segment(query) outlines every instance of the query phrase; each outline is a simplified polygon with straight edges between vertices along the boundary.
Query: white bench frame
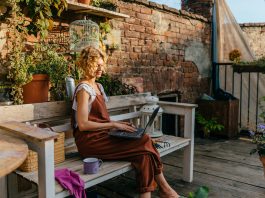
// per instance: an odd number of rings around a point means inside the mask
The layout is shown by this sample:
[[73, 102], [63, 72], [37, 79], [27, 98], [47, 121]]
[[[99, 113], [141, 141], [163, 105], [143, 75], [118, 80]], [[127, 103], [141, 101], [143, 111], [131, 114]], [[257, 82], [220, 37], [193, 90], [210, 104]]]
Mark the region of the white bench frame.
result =
[[[35, 137], [25, 135], [24, 133], [22, 136], [18, 128], [12, 126], [20, 126], [22, 123], [11, 122], [11, 125], [0, 124], [0, 130], [12, 135], [18, 136], [24, 139], [28, 144], [30, 149], [35, 150], [38, 154], [38, 168], [39, 166], [38, 175], [38, 180], [39, 198], [43, 198], [64, 197], [70, 194], [66, 191], [55, 195], [54, 163], [54, 139], [56, 136], [56, 134], [50, 133], [51, 138], [43, 139], [39, 139]], [[183, 147], [184, 148], [183, 169], [183, 180], [187, 182], [192, 182], [193, 178], [193, 167], [194, 145], [194, 131], [195, 113], [195, 109], [198, 105], [170, 102], [164, 102], [160, 101], [159, 104], [162, 108], [165, 113], [184, 116], [184, 138], [188, 138], [190, 140], [187, 144], [177, 147], [173, 149], [169, 149], [162, 154], [165, 155]], [[131, 106], [131, 111], [135, 111], [136, 106], [142, 105], [146, 102], [143, 102], [143, 96], [150, 95], [150, 93], [147, 93], [130, 96], [121, 96], [111, 97], [110, 103], [107, 105], [110, 112], [116, 110], [125, 106]], [[91, 182], [87, 182], [85, 185], [86, 188], [102, 182], [119, 175], [124, 173], [132, 169], [130, 163], [122, 162], [125, 164], [120, 169], [105, 176], [101, 178], [96, 181]], [[137, 113], [126, 114], [130, 117], [123, 117], [124, 119], [133, 118]], [[120, 116], [113, 116], [110, 118], [118, 120]], [[29, 119], [25, 120], [21, 119], [20, 121], [28, 121]], [[123, 101], [121, 104], [121, 100]], [[1, 123], [1, 116], [0, 121]], [[177, 130], [176, 135], [177, 137]]]

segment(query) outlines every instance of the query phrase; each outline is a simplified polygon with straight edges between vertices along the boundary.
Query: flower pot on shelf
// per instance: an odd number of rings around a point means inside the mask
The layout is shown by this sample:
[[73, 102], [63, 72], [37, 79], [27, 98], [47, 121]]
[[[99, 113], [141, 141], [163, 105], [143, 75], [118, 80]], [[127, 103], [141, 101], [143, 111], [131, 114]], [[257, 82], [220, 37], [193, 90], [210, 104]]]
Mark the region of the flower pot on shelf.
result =
[[79, 3], [81, 3], [85, 4], [90, 5], [91, 0], [78, 0]]
[[262, 163], [263, 164], [264, 176], [265, 178], [265, 156], [260, 156], [260, 160]]
[[24, 104], [35, 103], [47, 102], [48, 101], [49, 83], [49, 76], [46, 74], [36, 74], [32, 76], [34, 77], [33, 78], [31, 82], [23, 86], [23, 96]]

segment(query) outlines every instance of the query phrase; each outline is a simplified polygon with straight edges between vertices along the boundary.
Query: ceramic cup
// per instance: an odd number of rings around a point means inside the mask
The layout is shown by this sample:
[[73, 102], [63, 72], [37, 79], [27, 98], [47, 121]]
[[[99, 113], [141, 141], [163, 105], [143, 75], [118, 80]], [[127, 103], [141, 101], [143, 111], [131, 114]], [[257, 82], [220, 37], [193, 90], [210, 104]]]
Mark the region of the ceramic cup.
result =
[[94, 174], [98, 173], [99, 169], [103, 162], [103, 161], [97, 158], [86, 158], [83, 160], [84, 166], [84, 174]]

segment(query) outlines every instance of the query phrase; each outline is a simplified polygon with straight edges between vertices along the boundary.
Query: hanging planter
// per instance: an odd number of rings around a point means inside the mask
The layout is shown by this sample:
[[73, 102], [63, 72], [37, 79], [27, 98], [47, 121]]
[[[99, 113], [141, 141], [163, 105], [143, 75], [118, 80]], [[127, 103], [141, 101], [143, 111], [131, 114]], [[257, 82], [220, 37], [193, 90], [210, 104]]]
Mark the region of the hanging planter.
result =
[[253, 72], [258, 72], [265, 73], [265, 67], [263, 67], [256, 65], [235, 65], [237, 64], [233, 65], [233, 71], [238, 73]]
[[34, 75], [33, 76], [33, 80], [29, 83], [23, 86], [23, 96], [24, 104], [35, 103], [47, 102], [48, 101], [49, 83], [49, 76], [46, 74], [36, 74]]

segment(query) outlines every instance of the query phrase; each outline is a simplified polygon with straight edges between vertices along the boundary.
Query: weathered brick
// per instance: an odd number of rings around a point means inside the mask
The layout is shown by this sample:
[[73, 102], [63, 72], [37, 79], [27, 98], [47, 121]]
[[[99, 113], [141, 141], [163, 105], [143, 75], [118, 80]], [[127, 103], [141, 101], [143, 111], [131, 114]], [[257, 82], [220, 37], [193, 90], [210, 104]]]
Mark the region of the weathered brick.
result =
[[153, 27], [154, 29], [154, 22], [146, 20], [141, 20], [141, 25], [145, 26], [146, 27]]
[[111, 65], [117, 65], [117, 59], [112, 57], [111, 57], [109, 58], [108, 59], [108, 64]]
[[153, 34], [155, 32], [154, 28], [148, 27], [146, 27], [145, 30], [145, 32], [149, 34]]
[[138, 32], [133, 31], [125, 30], [125, 36], [129, 38], [140, 38], [140, 33]]
[[129, 56], [132, 60], [134, 60], [138, 59], [139, 55], [138, 57], [138, 53], [131, 52], [130, 51]]
[[149, 20], [151, 15], [147, 14], [140, 13], [136, 13], [136, 17], [139, 19]]
[[140, 10], [141, 13], [146, 14], [152, 14], [152, 10], [149, 8], [145, 7], [141, 7]]
[[137, 12], [140, 12], [141, 7], [139, 5], [135, 4], [132, 5], [134, 5], [132, 9], [133, 10]]
[[131, 25], [130, 28], [131, 31], [144, 32], [145, 32], [145, 27], [144, 26], [136, 25]]
[[121, 43], [124, 44], [129, 44], [130, 43], [130, 39], [126, 38], [122, 37], [124, 38], [121, 38]]
[[142, 52], [145, 53], [150, 52], [150, 47], [144, 46], [142, 48]]
[[143, 46], [141, 45], [145, 45], [145, 40], [141, 40], [143, 39], [139, 40], [138, 45]]
[[130, 41], [131, 46], [137, 46], [138, 44], [138, 40], [140, 39], [135, 38], [131, 38]]
[[136, 12], [132, 10], [128, 10], [127, 8], [120, 8], [120, 13], [126, 14], [130, 16], [131, 17], [135, 17], [136, 16]]
[[139, 47], [135, 46], [134, 48], [133, 46], [133, 51], [137, 53], [140, 53], [141, 51], [141, 47]]

